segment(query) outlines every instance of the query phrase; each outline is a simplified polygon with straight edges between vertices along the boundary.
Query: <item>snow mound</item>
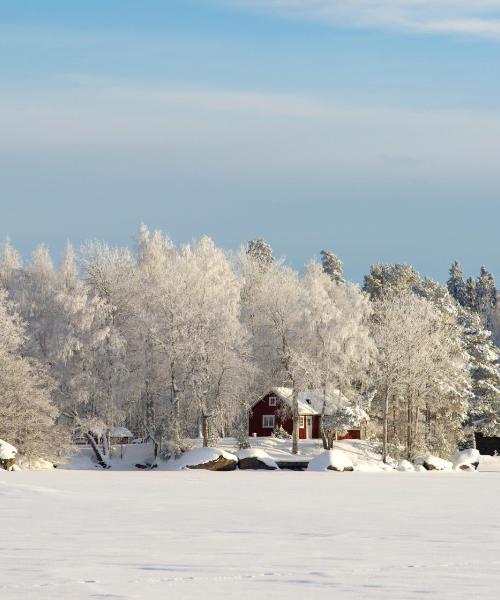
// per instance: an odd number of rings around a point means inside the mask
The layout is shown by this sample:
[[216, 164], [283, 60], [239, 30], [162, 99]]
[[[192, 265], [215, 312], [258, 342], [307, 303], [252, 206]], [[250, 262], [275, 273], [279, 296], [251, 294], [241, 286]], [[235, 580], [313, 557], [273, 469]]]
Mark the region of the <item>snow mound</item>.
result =
[[256, 459], [271, 469], [278, 469], [278, 465], [264, 450], [257, 448], [249, 448], [237, 451], [237, 457], [239, 461], [247, 459]]
[[238, 459], [235, 455], [218, 448], [202, 447], [204, 448], [196, 448], [182, 454], [180, 457], [169, 460], [167, 466], [169, 470], [180, 470], [199, 466], [214, 462], [222, 458], [227, 461], [231, 461], [237, 464]]
[[398, 471], [407, 472], [414, 472], [415, 468], [412, 463], [407, 460], [403, 460], [405, 459], [399, 461], [397, 468]]
[[328, 450], [318, 455], [309, 462], [307, 471], [324, 471], [328, 470], [341, 471], [353, 471], [354, 469], [352, 461], [346, 453], [341, 450], [336, 449], [334, 450]]
[[480, 458], [480, 452], [476, 449], [466, 449], [455, 454], [452, 459], [453, 465], [454, 470], [475, 470], [479, 462]]
[[428, 470], [421, 464], [417, 465], [416, 465], [414, 469], [416, 473], [417, 472], [425, 472]]
[[448, 471], [453, 469], [453, 463], [444, 459], [435, 456], [429, 455], [422, 458], [418, 459], [417, 463], [424, 466], [425, 469], [429, 471], [435, 470], [440, 471]]
[[15, 459], [17, 454], [17, 449], [13, 446], [5, 441], [0, 439], [0, 460], [8, 460]]
[[16, 466], [21, 470], [46, 470], [54, 468], [54, 464], [53, 463], [42, 458], [28, 458], [24, 456], [20, 456], [16, 462]]

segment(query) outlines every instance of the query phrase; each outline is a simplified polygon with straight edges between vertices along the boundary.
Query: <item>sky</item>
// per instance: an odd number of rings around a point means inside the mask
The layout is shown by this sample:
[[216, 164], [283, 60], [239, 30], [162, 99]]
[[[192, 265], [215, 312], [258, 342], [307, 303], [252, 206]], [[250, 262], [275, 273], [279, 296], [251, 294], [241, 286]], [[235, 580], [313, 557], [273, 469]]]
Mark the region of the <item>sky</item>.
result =
[[482, 263], [500, 277], [499, 251], [500, 193], [500, 0], [142, 0], [87, 0], [81, 3], [64, 0], [0, 0], [0, 239], [8, 236], [26, 258], [38, 243], [45, 242], [57, 258], [69, 238], [77, 247], [87, 239], [104, 239], [116, 245], [133, 245], [141, 222], [167, 232], [177, 244], [208, 234], [224, 248], [235, 248], [252, 238], [263, 237], [297, 269], [327, 247], [343, 258], [347, 277], [358, 282], [373, 262], [408, 262], [424, 274], [445, 281], [451, 260], [460, 259], [467, 275], [476, 273]]

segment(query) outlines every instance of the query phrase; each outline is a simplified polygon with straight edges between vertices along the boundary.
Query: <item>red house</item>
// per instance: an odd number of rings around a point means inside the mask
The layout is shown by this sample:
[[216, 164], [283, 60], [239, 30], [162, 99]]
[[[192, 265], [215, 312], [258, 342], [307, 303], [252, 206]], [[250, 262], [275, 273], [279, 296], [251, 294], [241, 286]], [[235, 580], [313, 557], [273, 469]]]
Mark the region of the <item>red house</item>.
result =
[[[249, 418], [249, 435], [260, 437], [272, 435], [273, 431], [281, 426], [286, 431], [291, 434], [293, 429], [292, 412], [292, 389], [283, 387], [274, 387], [261, 398], [253, 404]], [[322, 405], [321, 394], [314, 390], [310, 390], [298, 393], [299, 415], [299, 439], [316, 439], [321, 437], [320, 432], [321, 409]], [[360, 429], [352, 429], [338, 439], [361, 439]]]

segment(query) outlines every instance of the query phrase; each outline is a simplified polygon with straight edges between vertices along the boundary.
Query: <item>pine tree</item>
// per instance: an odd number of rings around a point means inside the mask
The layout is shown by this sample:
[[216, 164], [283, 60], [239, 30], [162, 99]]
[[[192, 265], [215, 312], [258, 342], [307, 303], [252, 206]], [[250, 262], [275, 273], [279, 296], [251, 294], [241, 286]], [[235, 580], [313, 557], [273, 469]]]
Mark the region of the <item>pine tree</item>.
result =
[[448, 291], [455, 300], [463, 307], [468, 306], [467, 290], [462, 270], [459, 262], [455, 260], [452, 264], [449, 272], [450, 276], [447, 282]]
[[466, 282], [466, 299], [467, 297], [466, 305], [469, 309], [473, 311], [477, 311], [478, 303], [477, 288], [477, 284], [475, 278], [469, 277]]
[[324, 271], [331, 279], [337, 283], [346, 283], [343, 275], [343, 264], [341, 260], [332, 252], [328, 250], [322, 250], [320, 253], [322, 267]]
[[482, 317], [484, 322], [489, 329], [491, 329], [490, 314], [496, 303], [497, 291], [494, 276], [482, 265], [477, 282], [476, 288], [477, 292], [477, 310]]
[[273, 256], [272, 248], [269, 243], [262, 239], [256, 239], [248, 241], [247, 254], [258, 262], [264, 270], [268, 269], [274, 264], [275, 260]]

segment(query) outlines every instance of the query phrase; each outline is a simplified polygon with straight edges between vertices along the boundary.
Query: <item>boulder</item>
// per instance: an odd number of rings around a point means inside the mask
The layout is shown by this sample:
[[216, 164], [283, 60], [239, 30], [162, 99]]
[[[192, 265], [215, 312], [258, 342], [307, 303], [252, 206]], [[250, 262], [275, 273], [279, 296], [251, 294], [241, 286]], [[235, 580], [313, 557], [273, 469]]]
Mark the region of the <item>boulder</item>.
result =
[[456, 453], [452, 458], [453, 466], [454, 470], [472, 471], [476, 470], [479, 464], [480, 454], [478, 450], [470, 448]]
[[180, 457], [172, 459], [168, 462], [168, 470], [199, 469], [214, 471], [230, 471], [235, 470], [238, 464], [238, 458], [234, 455], [217, 448], [197, 448], [184, 453]]
[[451, 462], [432, 455], [429, 455], [417, 461], [428, 471], [434, 471], [432, 470], [441, 471], [448, 471], [452, 470], [453, 466]]
[[17, 453], [17, 449], [13, 446], [5, 441], [0, 439], [0, 468], [9, 471], [13, 470], [15, 464]]
[[238, 461], [238, 467], [242, 470], [277, 470], [278, 466], [274, 460], [264, 451], [260, 449], [250, 448], [241, 450], [237, 452]]
[[347, 454], [341, 450], [336, 449], [334, 450], [328, 450], [318, 455], [309, 462], [307, 471], [335, 471], [339, 472], [350, 471], [354, 471], [354, 467], [352, 462]]

